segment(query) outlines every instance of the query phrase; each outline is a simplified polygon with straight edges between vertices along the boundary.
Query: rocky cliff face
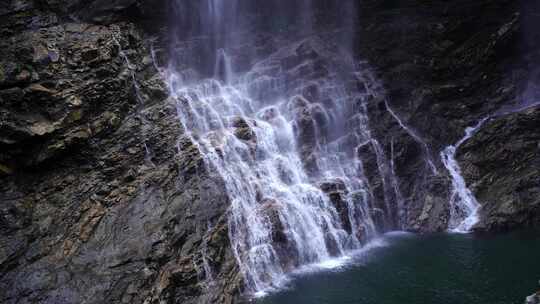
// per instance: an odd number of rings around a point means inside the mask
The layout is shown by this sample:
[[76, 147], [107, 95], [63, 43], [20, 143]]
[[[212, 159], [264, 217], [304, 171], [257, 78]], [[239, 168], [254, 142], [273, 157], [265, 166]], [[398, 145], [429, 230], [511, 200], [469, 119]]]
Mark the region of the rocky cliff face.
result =
[[[482, 221], [476, 229], [502, 229], [526, 225], [537, 225], [537, 201], [532, 194], [538, 191], [539, 150], [537, 146], [538, 128], [532, 127], [539, 114], [533, 111], [508, 117], [502, 114], [539, 101], [535, 88], [539, 50], [534, 15], [538, 13], [538, 6], [531, 1], [502, 1], [434, 1], [426, 4], [415, 1], [385, 2], [368, 1], [361, 7], [360, 28], [358, 34], [358, 53], [374, 66], [387, 91], [387, 98], [371, 104], [371, 115], [377, 123], [373, 125], [388, 154], [394, 149], [396, 171], [402, 191], [407, 199], [409, 229], [424, 231], [446, 230], [448, 218], [449, 181], [446, 169], [441, 165], [439, 152], [446, 146], [456, 143], [464, 134], [466, 128], [489, 116], [497, 116], [478, 133], [458, 151], [458, 160], [465, 169], [465, 179], [483, 206]], [[437, 168], [437, 173], [425, 164], [431, 159]], [[514, 172], [510, 177], [502, 172]], [[487, 139], [486, 132], [493, 134]]]
[[483, 203], [480, 228], [490, 230], [505, 230], [527, 226], [538, 226], [540, 207], [540, 163], [539, 152], [540, 134], [537, 129], [540, 124], [540, 107], [535, 107], [524, 111], [496, 118], [486, 124], [478, 134], [465, 143], [459, 152], [458, 157], [462, 164], [464, 174], [471, 185], [479, 201]]
[[[99, 1], [12, 1], [1, 10], [0, 75], [0, 270], [0, 302], [5, 303], [202, 303], [230, 303], [240, 282], [229, 248], [226, 218], [228, 206], [221, 180], [206, 170], [196, 147], [184, 136], [161, 76], [154, 64], [148, 39], [160, 33], [132, 21], [148, 11], [142, 5], [151, 2], [119, 1], [111, 6], [101, 5]], [[209, 275], [213, 276], [212, 286], [200, 284]]]
[[[0, 10], [0, 303], [230, 303], [237, 300], [243, 283], [229, 245], [227, 219], [229, 205], [222, 179], [204, 165], [204, 160], [177, 120], [175, 108], [152, 55], [153, 45], [160, 51], [167, 3], [159, 1], [128, 0], [98, 1], [50, 0], [10, 0]], [[538, 107], [506, 115], [509, 110], [519, 108], [524, 95], [534, 100], [535, 66], [538, 62], [538, 37], [531, 34], [537, 8], [514, 1], [435, 1], [428, 3], [412, 1], [366, 1], [360, 8], [357, 56], [368, 61], [387, 90], [386, 98], [374, 99], [369, 105], [371, 127], [387, 155], [392, 158], [408, 211], [406, 229], [424, 231], [439, 231], [447, 229], [450, 179], [441, 163], [439, 151], [461, 138], [466, 127], [489, 115], [496, 115], [474, 136], [460, 147], [457, 155], [466, 180], [482, 205], [480, 229], [508, 229], [539, 224], [540, 113]], [[376, 169], [369, 178], [377, 185]], [[366, 158], [375, 157], [366, 147]]]

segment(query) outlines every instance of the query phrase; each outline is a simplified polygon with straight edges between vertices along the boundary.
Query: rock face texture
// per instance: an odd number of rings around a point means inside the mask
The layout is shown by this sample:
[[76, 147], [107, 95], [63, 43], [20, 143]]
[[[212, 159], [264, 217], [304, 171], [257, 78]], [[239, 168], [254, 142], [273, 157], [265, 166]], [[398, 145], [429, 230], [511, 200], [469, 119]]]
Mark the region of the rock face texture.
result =
[[[114, 10], [95, 14], [105, 19], [81, 18], [88, 21], [76, 21], [63, 13], [79, 14], [75, 1], [12, 1], [0, 11], [0, 207], [0, 303], [229, 303], [234, 298], [241, 281], [229, 248], [226, 211], [228, 206], [221, 180], [207, 170], [197, 149], [184, 134], [159, 72], [154, 66], [148, 39], [153, 33], [144, 31], [145, 26], [130, 22], [133, 0], [114, 6]], [[78, 1], [82, 4], [81, 14], [93, 14], [92, 7], [102, 9], [101, 1]]]
[[466, 178], [470, 182], [479, 201], [483, 203], [481, 228], [491, 230], [504, 230], [526, 226], [538, 226], [540, 207], [540, 159], [539, 155], [540, 147], [540, 131], [536, 130], [540, 124], [540, 106], [528, 110], [494, 119], [486, 124], [477, 135], [463, 145], [458, 154], [458, 158], [462, 164], [463, 172]]
[[[372, 65], [387, 91], [386, 99], [373, 102], [370, 107], [372, 120], [377, 122], [373, 127], [388, 156], [393, 151], [395, 167], [408, 208], [408, 229], [424, 231], [446, 230], [448, 215], [449, 176], [441, 162], [439, 152], [447, 146], [455, 144], [465, 133], [466, 128], [489, 116], [498, 116], [484, 127], [492, 130], [479, 132], [467, 143], [461, 147], [466, 153], [458, 151], [460, 164], [465, 167], [465, 179], [469, 186], [475, 185], [482, 177], [490, 176], [471, 188], [484, 208], [478, 229], [503, 229], [526, 225], [537, 225], [537, 200], [532, 193], [537, 193], [539, 152], [537, 146], [539, 128], [532, 127], [538, 116], [538, 110], [509, 118], [502, 114], [538, 102], [538, 72], [539, 52], [537, 22], [534, 17], [539, 11], [538, 4], [533, 1], [433, 1], [427, 4], [416, 1], [382, 2], [368, 1], [361, 5], [357, 45], [358, 54]], [[481, 151], [490, 150], [491, 168], [484, 167], [486, 154]], [[529, 169], [514, 166], [520, 161], [527, 162]], [[516, 172], [511, 177], [503, 175], [503, 170]], [[437, 168], [436, 174], [427, 162], [431, 160]], [[505, 198], [496, 195], [501, 191], [505, 192]], [[486, 132], [492, 133], [490, 141], [486, 137]], [[510, 151], [503, 149], [515, 145]], [[508, 142], [501, 145], [504, 137]], [[389, 107], [395, 115], [389, 113]]]
[[[175, 107], [152, 52], [154, 37], [163, 37], [168, 1], [120, 0], [6, 0], [0, 8], [0, 303], [231, 303], [239, 301], [243, 282], [231, 250], [227, 223], [229, 204], [222, 179], [208, 166], [179, 123]], [[368, 106], [371, 127], [385, 154], [390, 158], [408, 211], [404, 228], [416, 231], [441, 231], [447, 229], [450, 179], [440, 160], [440, 150], [462, 138], [465, 128], [488, 116], [493, 117], [458, 150], [457, 157], [466, 180], [482, 206], [478, 229], [501, 230], [540, 225], [540, 111], [537, 105], [522, 111], [523, 102], [530, 104], [538, 100], [539, 35], [534, 18], [539, 14], [538, 4], [508, 0], [404, 1], [364, 1], [359, 8], [356, 49], [358, 57], [368, 61], [386, 91], [386, 97], [373, 99]], [[383, 177], [377, 176], [375, 148], [370, 144], [357, 151], [367, 161], [363, 169], [375, 194], [383, 194]], [[338, 180], [322, 185], [346, 223], [348, 216], [342, 207], [344, 192]], [[236, 121], [237, 137], [256, 146], [257, 138], [246, 121]], [[316, 133], [307, 123], [302, 134], [308, 155]], [[281, 226], [273, 202], [268, 202], [265, 211], [277, 227]], [[285, 252], [288, 247], [280, 230], [275, 228], [275, 240]]]

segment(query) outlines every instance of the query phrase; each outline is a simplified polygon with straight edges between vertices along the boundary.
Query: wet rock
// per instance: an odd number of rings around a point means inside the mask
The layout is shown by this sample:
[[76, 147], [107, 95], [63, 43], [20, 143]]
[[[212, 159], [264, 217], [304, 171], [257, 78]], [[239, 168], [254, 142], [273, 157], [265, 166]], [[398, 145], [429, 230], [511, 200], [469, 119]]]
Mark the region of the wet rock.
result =
[[279, 113], [279, 111], [277, 108], [273, 107], [268, 107], [270, 108], [266, 108], [262, 114], [260, 115], [263, 120], [267, 121], [271, 121], [278, 117]]
[[329, 198], [333, 205], [336, 209], [339, 215], [343, 229], [350, 234], [352, 233], [352, 229], [351, 224], [349, 218], [349, 210], [348, 203], [345, 196], [344, 192], [330, 192], [328, 194]]
[[[540, 289], [539, 291], [532, 295], [527, 297], [525, 301], [525, 304], [539, 304], [540, 302]], [[540, 280], [539, 283], [540, 285]]]
[[375, 208], [371, 208], [370, 211], [371, 219], [372, 217], [374, 224], [375, 222], [375, 227], [376, 227], [383, 230], [386, 225], [385, 212], [383, 209]]
[[256, 135], [252, 128], [245, 119], [241, 117], [233, 118], [232, 125], [235, 129], [234, 133], [236, 137], [242, 140], [247, 141], [254, 143], [258, 142], [257, 141]]
[[3, 102], [12, 104], [15, 106], [24, 99], [24, 92], [21, 88], [17, 87], [13, 87], [8, 89], [2, 90], [0, 92], [0, 98], [1, 98]]
[[385, 179], [384, 172], [381, 172], [379, 168], [379, 162], [374, 145], [370, 141], [357, 146], [357, 156], [362, 161], [362, 165], [360, 169], [367, 180], [369, 189], [373, 200], [371, 204], [372, 209], [376, 211], [377, 217], [374, 217], [377, 229], [384, 230], [389, 228], [389, 222], [388, 217], [390, 213], [388, 209], [387, 202], [390, 199], [385, 188]]
[[307, 173], [311, 176], [315, 176], [320, 173], [319, 172], [319, 165], [317, 160], [318, 158], [317, 152], [313, 151], [310, 151], [312, 150], [308, 148], [301, 150], [301, 159], [305, 169]]
[[536, 126], [540, 125], [540, 107], [535, 107], [522, 112], [506, 115], [496, 118], [485, 124], [479, 132], [468, 141], [463, 144], [458, 151], [457, 158], [462, 168], [462, 173], [477, 199], [482, 206], [481, 213], [481, 222], [478, 229], [503, 230], [526, 226], [538, 226], [540, 211], [540, 156], [538, 143], [540, 142], [540, 131]]
[[[298, 45], [293, 51], [295, 52], [286, 57], [281, 59], [283, 67], [287, 69], [292, 69], [296, 67], [302, 67], [302, 64], [308, 61], [313, 60], [319, 57], [318, 53], [316, 51], [313, 46], [312, 41], [306, 40]], [[310, 65], [303, 65], [304, 67], [308, 67]]]
[[272, 228], [272, 241], [275, 243], [287, 243], [288, 239], [285, 233], [285, 227], [282, 222], [280, 216], [281, 208], [279, 203], [274, 199], [265, 198], [261, 202], [262, 206], [261, 207], [263, 215], [266, 217]]
[[325, 109], [319, 104], [312, 104], [311, 108], [313, 120], [315, 121], [317, 129], [317, 137], [319, 141], [323, 142], [328, 139], [328, 136], [331, 131], [332, 126], [331, 123], [330, 118], [327, 113]]
[[525, 301], [525, 304], [539, 304], [540, 302], [540, 293], [537, 293], [527, 297]]
[[92, 61], [96, 59], [100, 56], [100, 53], [98, 49], [86, 49], [88, 50], [84, 50], [81, 54], [81, 59], [88, 62]]
[[407, 221], [411, 231], [429, 232], [436, 231], [438, 232], [447, 230], [449, 218], [449, 206], [448, 197], [450, 196], [449, 191], [449, 186], [450, 182], [447, 177], [434, 177], [423, 182], [419, 182], [417, 183], [425, 185], [416, 189], [411, 193], [412, 197], [418, 200], [415, 204], [410, 204], [408, 208]]
[[140, 18], [139, 23], [146, 27], [150, 27], [155, 26], [160, 23], [160, 18], [166, 15], [165, 9], [166, 5], [165, 1], [129, 0], [116, 0], [110, 1], [94, 0], [90, 1], [74, 0], [47, 0], [43, 2], [51, 9], [63, 14], [70, 14], [78, 19], [86, 22], [108, 24], [121, 21], [126, 15], [130, 18]]
[[266, 198], [261, 201], [260, 213], [261, 212], [268, 222], [271, 228], [272, 247], [277, 254], [282, 267], [287, 270], [291, 270], [299, 266], [299, 260], [298, 251], [294, 243], [294, 241], [288, 234], [286, 223], [283, 223], [280, 213], [283, 212], [282, 207], [277, 200], [270, 198]]
[[289, 103], [289, 107], [294, 110], [299, 109], [307, 108], [310, 102], [303, 97], [299, 96], [294, 96]]
[[357, 153], [358, 157], [362, 160], [362, 167], [364, 175], [369, 179], [373, 178], [379, 174], [378, 170], [379, 171], [377, 163], [377, 156], [375, 150], [373, 146], [369, 141], [357, 147]]
[[316, 126], [315, 122], [312, 117], [310, 109], [303, 109], [297, 113], [296, 123], [298, 134], [298, 139], [299, 143], [307, 149], [313, 149], [317, 143], [316, 130]]
[[317, 162], [318, 144], [317, 122], [314, 118], [314, 113], [312, 109], [313, 108], [306, 99], [300, 96], [295, 96], [290, 101], [288, 106], [293, 110], [294, 116], [294, 130], [299, 147], [302, 161], [307, 172], [313, 176], [317, 174], [319, 170]]
[[321, 97], [320, 95], [320, 91], [318, 85], [314, 83], [312, 83], [302, 88], [302, 95], [304, 98], [312, 103], [316, 103], [320, 101]]
[[350, 234], [352, 233], [352, 228], [349, 217], [349, 208], [347, 200], [347, 190], [343, 180], [339, 179], [325, 181], [319, 184], [319, 188], [328, 195], [330, 201], [336, 209], [338, 213], [342, 226], [345, 231]]
[[340, 247], [335, 238], [335, 236], [328, 232], [326, 232], [324, 237], [325, 243], [326, 248], [331, 256], [338, 256], [342, 253], [340, 249]]
[[344, 182], [342, 179], [336, 178], [336, 179], [324, 181], [319, 184], [319, 188], [324, 192], [327, 193], [333, 192], [337, 192], [341, 191], [344, 192], [347, 190]]

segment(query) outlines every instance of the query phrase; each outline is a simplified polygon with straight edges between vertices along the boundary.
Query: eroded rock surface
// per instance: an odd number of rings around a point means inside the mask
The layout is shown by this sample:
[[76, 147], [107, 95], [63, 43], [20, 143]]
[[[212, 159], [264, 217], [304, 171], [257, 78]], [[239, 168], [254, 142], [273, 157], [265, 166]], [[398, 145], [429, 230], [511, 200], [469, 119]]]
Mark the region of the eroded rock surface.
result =
[[540, 107], [535, 107], [525, 111], [496, 118], [489, 122], [472, 138], [463, 145], [457, 156], [462, 165], [463, 173], [482, 206], [481, 217], [482, 221], [480, 227], [491, 230], [505, 230], [518, 227], [539, 225], [540, 201], [540, 127]]
[[[0, 303], [230, 303], [238, 295], [241, 282], [235, 261], [229, 248], [227, 217], [228, 202], [221, 179], [206, 168], [198, 150], [185, 134], [176, 116], [175, 101], [169, 100], [166, 86], [151, 57], [149, 38], [155, 34], [144, 31], [142, 25], [131, 22], [133, 5], [141, 5], [141, 1], [110, 2], [106, 5], [98, 1], [8, 1], [8, 5], [1, 8], [0, 77]], [[82, 23], [65, 12], [79, 13], [78, 4], [85, 13], [94, 14], [93, 7], [101, 9], [96, 15], [104, 18], [82, 18]], [[112, 8], [104, 15], [101, 8]]]

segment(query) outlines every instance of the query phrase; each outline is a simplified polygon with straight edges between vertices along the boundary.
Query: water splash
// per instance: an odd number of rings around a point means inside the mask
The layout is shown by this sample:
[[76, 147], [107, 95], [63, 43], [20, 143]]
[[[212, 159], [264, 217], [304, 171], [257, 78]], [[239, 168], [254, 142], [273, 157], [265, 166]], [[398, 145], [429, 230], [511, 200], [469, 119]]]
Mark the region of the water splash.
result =
[[457, 150], [462, 144], [473, 136], [483, 125], [491, 117], [486, 117], [479, 121], [475, 126], [466, 128], [464, 137], [459, 140], [456, 144], [446, 147], [441, 153], [441, 158], [444, 165], [450, 174], [452, 181], [452, 190], [449, 202], [450, 206], [450, 217], [448, 226], [450, 231], [460, 233], [468, 233], [479, 220], [478, 213], [480, 206], [473, 193], [467, 186], [465, 181], [461, 173], [461, 169], [455, 158]]

